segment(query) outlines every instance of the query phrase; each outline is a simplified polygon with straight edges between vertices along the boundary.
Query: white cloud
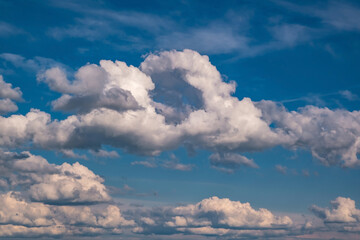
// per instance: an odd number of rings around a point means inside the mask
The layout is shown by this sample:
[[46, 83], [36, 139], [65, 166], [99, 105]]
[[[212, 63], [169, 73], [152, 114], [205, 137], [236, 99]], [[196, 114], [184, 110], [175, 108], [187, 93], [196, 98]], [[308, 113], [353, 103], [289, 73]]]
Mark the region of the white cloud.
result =
[[[54, 109], [60, 110], [80, 112], [88, 112], [95, 108], [99, 108], [103, 107], [119, 111], [122, 110], [138, 109], [141, 99], [139, 99], [139, 95], [133, 96], [131, 89], [144, 88], [146, 84], [150, 84], [149, 89], [153, 88], [151, 81], [144, 74], [142, 79], [138, 69], [126, 66], [126, 64], [122, 62], [101, 61], [100, 66], [94, 65], [87, 65], [79, 69], [75, 76], [75, 80], [71, 82], [68, 80], [64, 70], [57, 67], [49, 69], [43, 73], [38, 75], [38, 80], [46, 82], [52, 90], [64, 93], [61, 97], [52, 103]], [[111, 74], [112, 69], [118, 69], [117, 73]], [[136, 75], [137, 78], [131, 77]]]
[[46, 202], [55, 204], [59, 202], [63, 204], [68, 203], [88, 203], [105, 202], [111, 200], [106, 188], [103, 184], [103, 179], [96, 175], [86, 167], [78, 163], [72, 165], [65, 163], [56, 168], [60, 172], [57, 174], [49, 174], [42, 176], [40, 183], [35, 184], [30, 187], [29, 192], [31, 198], [36, 201]]
[[19, 87], [17, 87], [13, 88], [12, 84], [8, 83], [5, 82], [2, 75], [0, 75], [0, 114], [11, 112], [14, 112], [18, 110], [18, 109], [17, 105], [12, 101], [22, 101], [22, 93]]
[[316, 216], [322, 220], [328, 230], [336, 231], [341, 232], [353, 232], [360, 233], [360, 210], [355, 207], [355, 201], [349, 198], [337, 197], [335, 200], [331, 201], [331, 209], [319, 207], [314, 204], [310, 209]]
[[21, 101], [22, 99], [22, 93], [19, 87], [14, 88], [12, 86], [12, 84], [4, 82], [3, 76], [0, 75], [0, 98], [10, 99], [12, 100]]
[[0, 195], [0, 237], [58, 236], [85, 235], [110, 234], [116, 234], [121, 233], [121, 228], [135, 226], [135, 221], [125, 219], [122, 215], [119, 208], [115, 205], [95, 206], [56, 206], [39, 203], [29, 202], [22, 198], [18, 192], [9, 192]]
[[71, 165], [65, 162], [61, 165], [49, 164], [46, 159], [39, 156], [35, 156], [27, 152], [21, 154], [17, 154], [6, 152], [1, 152], [0, 159], [2, 166], [0, 169], [1, 179], [8, 184], [7, 188], [22, 188], [25, 193], [34, 201], [51, 203], [52, 204], [80, 204], [106, 202], [111, 200], [108, 191], [103, 183], [104, 180], [87, 168], [77, 162]]
[[84, 235], [113, 234], [120, 234], [122, 231], [135, 226], [135, 221], [124, 218], [117, 205], [106, 203], [111, 200], [107, 188], [102, 184], [104, 180], [85, 167], [77, 163], [72, 164], [64, 163], [62, 165], [50, 164], [42, 157], [33, 155], [28, 152], [18, 153], [0, 151], [0, 187], [4, 189], [17, 189], [0, 194], [0, 237], [46, 237]]
[[[241, 100], [232, 96], [235, 90], [235, 82], [224, 82], [215, 66], [210, 63], [209, 58], [191, 50], [169, 51], [148, 55], [139, 68], [128, 66], [123, 62], [101, 61], [99, 66], [94, 64], [83, 66], [76, 73], [73, 81], [68, 80], [65, 72], [59, 68], [52, 68], [39, 75], [39, 80], [48, 84], [50, 88], [63, 94], [54, 104], [77, 112], [62, 121], [51, 121], [50, 115], [34, 109], [26, 115], [13, 115], [7, 118], [0, 117], [0, 145], [13, 146], [29, 141], [38, 146], [49, 149], [70, 150], [75, 148], [99, 150], [104, 144], [120, 148], [132, 153], [147, 155], [155, 155], [167, 150], [176, 148], [183, 145], [191, 151], [198, 149], [206, 149], [223, 154], [222, 164], [234, 162], [234, 155], [225, 155], [230, 152], [238, 152], [257, 151], [279, 145], [291, 148], [301, 147], [310, 150], [315, 158], [325, 165], [338, 165], [346, 167], [358, 166], [359, 161], [357, 157], [360, 147], [360, 134], [359, 111], [334, 110], [309, 106], [290, 112], [282, 106], [270, 101], [252, 102], [248, 97]], [[190, 93], [183, 96], [198, 95], [196, 99], [181, 100], [180, 104], [174, 104], [166, 99], [176, 95], [184, 89]], [[238, 157], [236, 166], [243, 165], [255, 167], [255, 163], [242, 157]], [[154, 100], [160, 85], [160, 93], [172, 89], [163, 99]], [[221, 162], [213, 160], [217, 165]]]
[[335, 200], [331, 201], [331, 205], [332, 207], [331, 209], [323, 208], [316, 206], [312, 206], [311, 210], [326, 223], [360, 223], [360, 210], [356, 208], [355, 203], [355, 201], [349, 198], [339, 197], [338, 196]]
[[272, 123], [276, 125], [275, 129], [279, 129], [289, 137], [285, 146], [294, 147], [302, 147], [310, 150], [313, 156], [319, 160], [323, 165], [340, 165], [344, 167], [354, 167], [359, 165], [359, 160], [357, 155], [360, 151], [360, 120], [359, 122], [360, 111], [355, 111], [351, 112], [341, 109], [331, 110], [327, 108], [320, 108], [313, 106], [308, 106], [301, 108], [297, 111], [293, 111], [289, 112], [282, 106], [270, 101], [260, 101], [256, 106], [263, 110], [264, 118], [270, 124]]
[[18, 109], [17, 105], [11, 100], [7, 98], [8, 99], [0, 99], [0, 114], [2, 114], [12, 112], [16, 112]]
[[142, 212], [141, 216], [136, 221], [140, 226], [137, 230], [138, 233], [149, 234], [170, 234], [183, 233], [192, 234], [200, 236], [221, 236], [225, 239], [260, 238], [288, 236], [293, 234], [295, 235], [302, 231], [305, 223], [299, 223], [296, 227], [288, 216], [276, 216], [268, 210], [261, 208], [257, 210], [251, 207], [250, 203], [243, 203], [236, 201], [232, 201], [225, 198], [212, 197], [203, 200], [195, 204], [189, 204], [184, 206], [160, 208], [154, 208], [149, 211]]
[[215, 168], [232, 173], [234, 170], [243, 166], [254, 168], [258, 168], [258, 165], [251, 159], [246, 158], [246, 157], [239, 154], [231, 153], [216, 153], [211, 155], [210, 154], [209, 160], [210, 158], [210, 164]]

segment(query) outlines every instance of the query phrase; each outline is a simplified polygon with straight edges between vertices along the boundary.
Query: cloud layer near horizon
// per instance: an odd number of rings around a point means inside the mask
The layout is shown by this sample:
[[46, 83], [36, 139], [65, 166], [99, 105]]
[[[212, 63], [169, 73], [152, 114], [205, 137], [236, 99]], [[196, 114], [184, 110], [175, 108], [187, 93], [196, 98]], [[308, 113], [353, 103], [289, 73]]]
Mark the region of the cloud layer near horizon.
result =
[[202, 235], [233, 235], [232, 228], [248, 229], [246, 235], [252, 235], [256, 236], [261, 232], [265, 234], [277, 234], [279, 229], [291, 229], [293, 220], [286, 216], [282, 217], [276, 216], [267, 209], [254, 210], [249, 203], [242, 203], [216, 197], [205, 199], [194, 205], [190, 204], [185, 206], [156, 208], [150, 209], [144, 208], [140, 211], [128, 210], [123, 213], [118, 205], [113, 202], [102, 179], [84, 166], [78, 163], [72, 165], [65, 163], [61, 165], [51, 164], [44, 158], [25, 152], [20, 153], [0, 151], [0, 158], [1, 167], [0, 188], [4, 192], [0, 194], [0, 237], [47, 236], [53, 237], [60, 236], [112, 234], [120, 234], [124, 232], [142, 234], [158, 233], [163, 234], [176, 234], [180, 233]]
[[0, 191], [0, 237], [40, 237], [87, 236], [115, 234], [140, 235], [171, 235], [221, 237], [225, 239], [262, 238], [275, 237], [298, 236], [331, 230], [347, 233], [359, 233], [360, 210], [355, 207], [355, 201], [349, 198], [338, 197], [332, 203], [332, 209], [322, 208], [314, 205], [310, 209], [318, 218], [318, 223], [309, 221], [299, 216], [300, 220], [293, 221], [288, 215], [277, 215], [264, 208], [255, 209], [250, 204], [214, 196], [195, 203], [180, 206], [142, 207], [131, 208], [116, 204], [109, 194], [110, 190], [106, 186], [103, 179], [84, 166], [76, 162], [72, 165], [65, 163], [60, 165], [52, 164], [42, 157], [26, 152], [21, 153], [0, 151]]

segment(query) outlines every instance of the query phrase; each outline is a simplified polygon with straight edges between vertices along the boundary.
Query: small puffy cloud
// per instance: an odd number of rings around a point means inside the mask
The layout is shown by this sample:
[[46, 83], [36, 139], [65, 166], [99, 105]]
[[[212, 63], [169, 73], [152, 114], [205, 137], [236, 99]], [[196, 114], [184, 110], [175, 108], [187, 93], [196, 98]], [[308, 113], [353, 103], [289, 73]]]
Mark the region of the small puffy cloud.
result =
[[38, 80], [47, 83], [52, 90], [57, 91], [64, 94], [60, 98], [52, 102], [54, 109], [59, 110], [78, 112], [88, 112], [95, 108], [99, 108], [103, 107], [118, 111], [122, 111], [132, 109], [134, 110], [140, 108], [138, 101], [140, 97], [139, 95], [133, 96], [132, 90], [142, 88], [148, 83], [152, 88], [152, 82], [144, 75], [140, 73], [138, 69], [132, 66], [128, 67], [125, 63], [121, 62], [101, 61], [100, 66], [92, 64], [84, 66], [78, 70], [73, 81], [68, 80], [65, 71], [57, 67], [52, 68], [38, 75]]
[[0, 117], [0, 146], [14, 146], [19, 145], [27, 141], [34, 141], [47, 140], [50, 133], [46, 131], [47, 125], [51, 120], [49, 114], [36, 110], [32, 110], [25, 115], [12, 115], [8, 117]]
[[194, 165], [190, 164], [183, 164], [173, 160], [168, 160], [170, 161], [164, 161], [162, 165], [164, 168], [177, 170], [182, 171], [191, 171], [193, 169]]
[[216, 153], [211, 155], [210, 154], [209, 160], [210, 158], [210, 163], [213, 167], [223, 171], [232, 172], [236, 169], [242, 167], [242, 166], [254, 168], [258, 168], [258, 166], [253, 160], [239, 154], [231, 153]]
[[303, 169], [302, 172], [303, 176], [309, 177], [310, 175], [310, 174], [309, 170]]
[[12, 84], [4, 82], [3, 76], [0, 75], [0, 98], [10, 99], [12, 100], [21, 101], [22, 99], [22, 93], [19, 87], [14, 88], [12, 86]]
[[357, 155], [360, 151], [360, 120], [359, 122], [360, 111], [355, 111], [351, 112], [341, 109], [331, 110], [327, 108], [320, 108], [313, 106], [308, 106], [301, 108], [297, 111], [287, 111], [284, 106], [275, 103], [271, 101], [260, 101], [256, 106], [262, 109], [264, 119], [270, 124], [274, 124], [276, 130], [285, 134], [288, 138], [288, 142], [283, 144], [284, 146], [305, 148], [310, 150], [313, 156], [319, 160], [323, 164], [327, 166], [334, 165], [339, 165], [343, 167], [354, 167], [359, 165], [359, 160]]
[[153, 168], [157, 167], [157, 165], [156, 161], [134, 161], [130, 163], [132, 164], [130, 165], [141, 165], [149, 168]]
[[331, 202], [331, 209], [326, 208], [322, 208], [315, 205], [310, 208], [310, 209], [314, 214], [320, 218], [326, 223], [355, 223], [360, 224], [360, 210], [356, 208], [355, 203], [355, 201], [349, 198], [339, 197], [332, 201]]
[[100, 149], [95, 151], [94, 150], [90, 150], [90, 153], [95, 156], [105, 158], [117, 158], [121, 157], [119, 155], [116, 151], [108, 151]]
[[275, 167], [276, 171], [280, 172], [280, 173], [285, 175], [286, 173], [287, 175], [287, 167], [285, 166], [280, 165], [276, 165]]
[[17, 105], [12, 101], [22, 101], [22, 93], [19, 87], [15, 87], [14, 89], [11, 83], [6, 83], [4, 80], [2, 75], [0, 75], [0, 114], [2, 114], [10, 112], [14, 112], [18, 110], [18, 109]]
[[354, 101], [359, 99], [359, 97], [355, 94], [348, 90], [342, 90], [344, 91], [339, 91], [340, 95], [346, 99], [350, 101]]
[[85, 155], [81, 155], [76, 153], [72, 150], [66, 149], [62, 149], [64, 150], [61, 150], [62, 155], [67, 158], [70, 158], [83, 159], [87, 160], [87, 156]]
[[360, 210], [355, 207], [355, 201], [349, 198], [337, 197], [335, 200], [331, 201], [331, 208], [324, 208], [314, 205], [309, 209], [320, 219], [321, 219], [327, 230], [328, 231], [332, 231], [340, 233], [357, 233], [357, 238], [360, 231]]
[[18, 109], [17, 105], [11, 100], [7, 98], [8, 99], [0, 99], [0, 114], [2, 114], [12, 112], [16, 112]]

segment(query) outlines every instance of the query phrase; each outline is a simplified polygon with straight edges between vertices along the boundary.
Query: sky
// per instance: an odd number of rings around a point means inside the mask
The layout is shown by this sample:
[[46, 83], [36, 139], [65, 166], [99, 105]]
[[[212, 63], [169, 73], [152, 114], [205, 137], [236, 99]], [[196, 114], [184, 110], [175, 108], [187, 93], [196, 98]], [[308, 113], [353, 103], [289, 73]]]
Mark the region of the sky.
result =
[[74, 1], [0, 0], [0, 238], [7, 239], [185, 239], [360, 239], [360, 110], [360, 3], [356, 1], [288, 1], [277, 0], [261, 1], [187, 1], [122, 1], [98, 0]]

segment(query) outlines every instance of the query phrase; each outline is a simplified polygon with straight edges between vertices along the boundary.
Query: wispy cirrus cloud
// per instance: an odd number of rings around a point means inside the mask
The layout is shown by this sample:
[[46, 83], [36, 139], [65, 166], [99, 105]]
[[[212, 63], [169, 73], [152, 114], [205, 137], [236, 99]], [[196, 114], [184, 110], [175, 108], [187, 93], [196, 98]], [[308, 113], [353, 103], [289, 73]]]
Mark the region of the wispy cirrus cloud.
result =
[[130, 164], [133, 165], [141, 165], [150, 168], [162, 167], [166, 169], [169, 169], [181, 171], [190, 171], [196, 166], [193, 164], [187, 164], [181, 163], [179, 159], [173, 154], [170, 154], [169, 158], [161, 159], [163, 158], [155, 158], [155, 157], [148, 159], [144, 161], [134, 161]]
[[21, 29], [13, 25], [6, 22], [1, 22], [0, 20], [0, 37], [7, 37], [15, 35], [24, 34], [25, 32]]
[[126, 47], [139, 50], [152, 49], [162, 50], [191, 48], [205, 54], [230, 54], [241, 58], [258, 56], [276, 50], [291, 48], [323, 35], [320, 30], [298, 23], [287, 22], [283, 20], [274, 21], [267, 19], [261, 19], [264, 23], [259, 36], [255, 36], [250, 31], [255, 13], [250, 9], [236, 9], [226, 12], [224, 19], [210, 19], [196, 23], [198, 19], [193, 19], [194, 24], [184, 25], [179, 23], [176, 15], [168, 14], [159, 15], [144, 12], [128, 11], [114, 11], [103, 5], [97, 6], [93, 5], [83, 6], [78, 3], [63, 2], [65, 3], [53, 3], [54, 7], [66, 9], [77, 14], [73, 24], [59, 27], [53, 27], [48, 30], [49, 36], [59, 40], [67, 38], [81, 38], [92, 42], [97, 41], [115, 46], [119, 48], [126, 42]]
[[302, 14], [317, 18], [325, 27], [329, 27], [341, 31], [360, 31], [360, 23], [359, 25], [360, 17], [359, 18], [360, 11], [360, 7], [356, 4], [347, 2], [335, 1], [326, 1], [318, 3], [304, 4], [298, 4], [287, 1], [274, 1], [278, 4], [284, 7], [289, 10], [301, 13]]

